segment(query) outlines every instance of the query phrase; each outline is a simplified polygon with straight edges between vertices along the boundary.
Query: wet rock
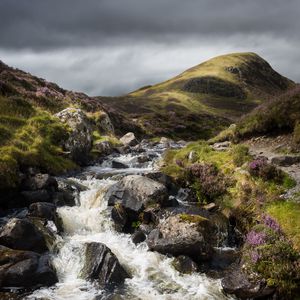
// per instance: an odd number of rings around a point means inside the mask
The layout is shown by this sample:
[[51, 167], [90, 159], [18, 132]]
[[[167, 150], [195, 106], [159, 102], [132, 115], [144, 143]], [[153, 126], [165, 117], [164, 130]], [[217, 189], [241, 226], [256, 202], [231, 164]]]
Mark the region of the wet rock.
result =
[[193, 216], [185, 220], [181, 214], [169, 217], [160, 223], [149, 235], [147, 239], [147, 243], [150, 250], [159, 252], [163, 254], [171, 254], [175, 256], [186, 255], [198, 261], [205, 260], [209, 258], [212, 254], [211, 235], [213, 232], [212, 226], [208, 220], [200, 216]]
[[240, 299], [264, 299], [271, 295], [275, 292], [274, 288], [268, 287], [264, 281], [250, 281], [249, 277], [244, 273], [238, 265], [234, 265], [231, 270], [227, 272], [225, 276], [222, 280], [222, 287], [225, 293], [229, 294], [234, 295]]
[[108, 141], [102, 141], [94, 143], [94, 146], [93, 146], [96, 151], [97, 151], [102, 155], [111, 155], [109, 154], [113, 153], [113, 149], [111, 145]]
[[129, 132], [126, 134], [121, 138], [120, 139], [121, 143], [125, 146], [134, 146], [138, 144], [138, 142], [133, 132]]
[[294, 164], [300, 163], [300, 156], [276, 156], [278, 157], [274, 157], [271, 159], [271, 163], [279, 166], [286, 167], [290, 166]]
[[51, 286], [57, 282], [57, 277], [54, 270], [51, 265], [48, 256], [44, 255], [40, 255], [34, 252], [28, 251], [14, 250], [0, 245], [0, 287], [2, 288], [6, 287], [15, 288], [29, 288], [33, 289], [37, 288], [41, 286]]
[[111, 212], [111, 216], [115, 226], [115, 230], [119, 232], [128, 231], [129, 231], [129, 228], [126, 227], [131, 226], [131, 224], [128, 224], [128, 218], [127, 214], [125, 210], [121, 205], [117, 204], [113, 207], [113, 208]]
[[13, 249], [20, 250], [29, 250], [37, 252], [42, 253], [48, 250], [47, 247], [46, 242], [43, 236], [33, 224], [29, 220], [25, 219], [20, 219], [14, 218], [9, 220], [6, 225], [1, 228], [0, 235], [0, 244]]
[[51, 201], [51, 197], [48, 191], [44, 189], [40, 189], [42, 190], [28, 191], [22, 191], [21, 194], [24, 198], [25, 202], [24, 204], [27, 206], [31, 204], [31, 203], [40, 202], [49, 202]]
[[177, 271], [184, 274], [190, 274], [194, 273], [198, 271], [198, 265], [190, 258], [187, 256], [181, 255], [177, 257], [176, 257], [173, 262], [172, 264]]
[[32, 176], [25, 177], [21, 184], [21, 189], [27, 191], [45, 190], [49, 192], [54, 192], [58, 190], [58, 184], [55, 178], [51, 176], [48, 174], [43, 174], [39, 173]]
[[54, 204], [45, 202], [38, 202], [30, 205], [29, 210], [30, 215], [34, 217], [44, 218], [45, 219], [54, 221], [56, 218], [56, 207]]
[[230, 141], [223, 141], [225, 142], [216, 143], [212, 145], [212, 148], [216, 151], [224, 151], [228, 150], [229, 147], [230, 149], [231, 143]]
[[113, 205], [117, 203], [121, 203], [121, 204], [126, 210], [130, 210], [139, 213], [145, 208], [151, 205], [156, 204], [164, 205], [168, 199], [167, 189], [164, 185], [146, 177], [138, 175], [130, 175], [125, 177], [119, 182], [109, 188], [106, 195], [107, 200], [109, 205]]
[[138, 244], [144, 241], [145, 241], [146, 237], [145, 233], [141, 230], [138, 229], [137, 231], [132, 234], [131, 239], [134, 244]]
[[178, 188], [171, 177], [161, 172], [151, 172], [144, 175], [147, 177], [164, 185], [168, 189], [168, 193], [172, 195], [176, 195], [178, 191]]
[[58, 206], [66, 206], [64, 205], [70, 206], [74, 206], [79, 198], [79, 196], [80, 192], [86, 190], [86, 187], [85, 187], [74, 181], [72, 181], [68, 179], [59, 178], [58, 181], [58, 188], [59, 192], [57, 193], [56, 194], [53, 200], [54, 203]]
[[112, 160], [111, 165], [112, 163], [112, 168], [119, 169], [125, 169], [129, 167], [125, 164], [115, 160]]
[[236, 262], [239, 257], [239, 252], [234, 249], [228, 248], [224, 247], [226, 248], [221, 248], [215, 249], [210, 262], [210, 269], [217, 270], [225, 270], [229, 268], [234, 262]]
[[70, 133], [68, 138], [64, 142], [63, 146], [65, 150], [69, 152], [70, 157], [76, 162], [80, 164], [86, 164], [88, 160], [88, 155], [92, 147], [92, 127], [87, 117], [82, 110], [74, 108], [68, 108], [54, 115], [59, 118], [62, 123], [67, 124], [70, 128]]
[[86, 260], [83, 268], [81, 272], [83, 278], [92, 280], [96, 280], [100, 286], [108, 288], [112, 288], [123, 283], [124, 283], [125, 279], [130, 277], [126, 270], [122, 267], [117, 258], [111, 251], [108, 247], [101, 243], [92, 242], [86, 244], [85, 256]]

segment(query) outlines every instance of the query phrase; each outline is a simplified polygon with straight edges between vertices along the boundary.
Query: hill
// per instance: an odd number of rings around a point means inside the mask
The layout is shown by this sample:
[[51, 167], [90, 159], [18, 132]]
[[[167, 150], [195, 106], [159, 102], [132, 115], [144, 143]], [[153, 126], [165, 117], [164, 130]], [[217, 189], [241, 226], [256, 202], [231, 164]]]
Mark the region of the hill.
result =
[[122, 97], [100, 97], [101, 101], [119, 109], [127, 116], [133, 119], [150, 135], [167, 135], [174, 138], [186, 138], [190, 139], [205, 138], [212, 136], [223, 127], [233, 122], [238, 118], [273, 96], [281, 93], [294, 86], [293, 82], [277, 73], [264, 59], [254, 53], [235, 53], [216, 57], [194, 67], [171, 79], [155, 85], [142, 88]]

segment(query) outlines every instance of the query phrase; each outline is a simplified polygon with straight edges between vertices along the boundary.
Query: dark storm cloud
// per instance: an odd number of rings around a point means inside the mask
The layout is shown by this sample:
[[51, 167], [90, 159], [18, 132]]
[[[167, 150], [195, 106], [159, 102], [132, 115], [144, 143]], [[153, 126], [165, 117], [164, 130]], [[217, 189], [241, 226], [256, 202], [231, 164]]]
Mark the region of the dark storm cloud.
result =
[[112, 41], [116, 38], [143, 38], [160, 39], [168, 36], [175, 39], [183, 35], [219, 35], [241, 33], [252, 33], [295, 34], [300, 26], [299, 17], [299, 0], [228, 0], [224, 1], [220, 0], [22, 0], [0, 0], [0, 25], [1, 47], [12, 48], [17, 47], [42, 48], [57, 47], [90, 45]]
[[168, 78], [213, 56], [230, 52], [247, 51], [257, 52], [270, 62], [278, 71], [295, 80], [300, 82], [300, 74], [294, 64], [300, 60], [300, 42], [299, 38], [300, 18], [300, 0], [121, 0], [0, 0], [0, 59], [11, 65], [58, 83], [65, 88], [84, 91], [92, 95], [116, 95], [128, 92], [143, 85], [152, 84]]

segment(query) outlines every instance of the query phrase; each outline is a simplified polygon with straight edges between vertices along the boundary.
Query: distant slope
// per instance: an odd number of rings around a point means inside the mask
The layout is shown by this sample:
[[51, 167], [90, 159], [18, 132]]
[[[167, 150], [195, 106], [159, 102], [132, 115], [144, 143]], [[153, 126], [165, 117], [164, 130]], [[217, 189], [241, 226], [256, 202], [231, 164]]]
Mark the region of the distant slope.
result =
[[267, 62], [255, 53], [236, 53], [216, 57], [190, 69], [175, 77], [162, 83], [142, 88], [122, 97], [108, 97], [99, 99], [113, 107], [116, 107], [143, 127], [146, 132], [153, 135], [165, 135], [192, 139], [201, 138], [207, 138], [215, 134], [219, 130], [271, 97], [279, 94], [294, 86], [293, 82], [277, 73]]

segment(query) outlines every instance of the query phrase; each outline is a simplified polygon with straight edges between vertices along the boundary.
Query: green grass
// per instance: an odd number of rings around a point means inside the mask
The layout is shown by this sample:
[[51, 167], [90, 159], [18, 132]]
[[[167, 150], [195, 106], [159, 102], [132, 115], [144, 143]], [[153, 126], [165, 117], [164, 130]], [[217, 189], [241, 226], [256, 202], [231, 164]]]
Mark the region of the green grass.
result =
[[75, 167], [75, 164], [64, 156], [62, 149], [60, 145], [62, 140], [66, 139], [68, 135], [68, 128], [48, 113], [39, 109], [35, 109], [29, 102], [21, 98], [12, 98], [0, 97], [1, 118], [0, 133], [0, 188], [9, 188], [17, 186], [18, 182], [18, 173], [20, 169], [34, 166], [39, 168], [44, 172], [48, 172], [52, 174], [60, 173]]
[[296, 203], [291, 201], [281, 201], [272, 204], [267, 207], [267, 212], [273, 217], [277, 220], [287, 236], [293, 243], [296, 249], [300, 252], [300, 218], [299, 220], [300, 212], [300, 203]]

